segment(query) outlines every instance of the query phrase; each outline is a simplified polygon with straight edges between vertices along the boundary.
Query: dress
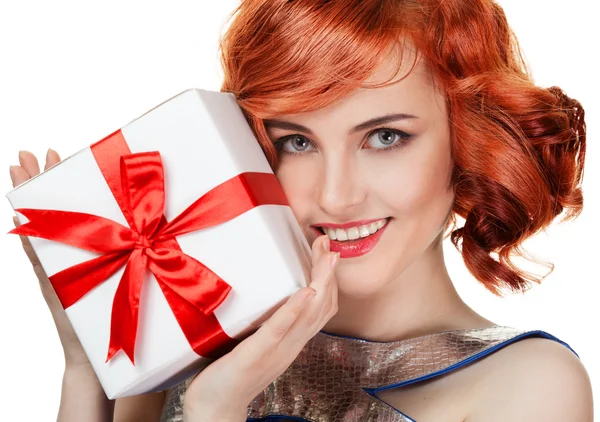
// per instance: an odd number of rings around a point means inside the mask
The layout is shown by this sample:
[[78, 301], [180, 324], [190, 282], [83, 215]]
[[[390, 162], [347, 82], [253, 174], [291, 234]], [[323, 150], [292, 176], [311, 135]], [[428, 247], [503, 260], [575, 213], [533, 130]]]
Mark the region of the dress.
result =
[[[501, 326], [486, 327], [488, 328], [449, 331], [393, 342], [374, 342], [320, 332], [308, 342], [291, 366], [249, 404], [247, 421], [281, 422], [287, 421], [332, 422], [416, 422], [408, 416], [377, 398], [376, 393], [388, 388], [395, 388], [440, 376], [477, 360], [481, 359], [510, 344], [526, 338], [539, 337], [557, 341], [572, 350], [566, 343], [543, 331], [530, 331]], [[160, 422], [183, 422], [182, 404], [187, 381], [169, 390]]]

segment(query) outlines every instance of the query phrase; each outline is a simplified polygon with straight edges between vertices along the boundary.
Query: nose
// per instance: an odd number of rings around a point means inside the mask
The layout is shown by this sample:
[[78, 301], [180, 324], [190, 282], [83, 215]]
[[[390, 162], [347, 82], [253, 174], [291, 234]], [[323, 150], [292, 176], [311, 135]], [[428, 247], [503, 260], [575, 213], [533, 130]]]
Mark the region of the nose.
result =
[[333, 217], [339, 217], [343, 218], [344, 215], [356, 214], [356, 209], [365, 202], [367, 188], [361, 182], [361, 178], [357, 167], [351, 158], [339, 154], [329, 157], [323, 160], [318, 198], [319, 204], [323, 211]]

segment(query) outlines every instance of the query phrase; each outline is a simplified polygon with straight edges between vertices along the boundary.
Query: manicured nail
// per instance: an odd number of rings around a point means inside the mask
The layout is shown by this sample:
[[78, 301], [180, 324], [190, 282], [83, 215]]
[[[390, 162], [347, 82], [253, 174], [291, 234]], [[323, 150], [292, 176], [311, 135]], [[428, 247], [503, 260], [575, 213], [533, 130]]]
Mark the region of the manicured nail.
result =
[[305, 300], [309, 300], [315, 297], [316, 295], [316, 290], [310, 287], [309, 287], [307, 292], [304, 298]]
[[325, 236], [325, 240], [323, 242], [323, 249], [326, 253], [330, 251], [330, 240], [328, 235], [323, 235]]
[[48, 169], [49, 165], [49, 161], [50, 155], [53, 151], [54, 152], [50, 147], [47, 151], [45, 158], [45, 160], [44, 171]]
[[340, 252], [336, 252], [331, 259], [331, 268], [334, 269], [338, 262], [340, 257]]
[[15, 184], [16, 174], [15, 172], [16, 166], [11, 165], [9, 169], [11, 181], [12, 181], [13, 185]]

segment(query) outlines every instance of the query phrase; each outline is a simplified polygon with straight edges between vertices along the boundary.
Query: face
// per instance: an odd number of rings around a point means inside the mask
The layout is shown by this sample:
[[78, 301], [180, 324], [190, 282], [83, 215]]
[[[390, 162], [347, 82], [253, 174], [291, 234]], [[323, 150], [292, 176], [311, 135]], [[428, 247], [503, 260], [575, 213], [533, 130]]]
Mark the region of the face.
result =
[[[340, 294], [363, 298], [384, 291], [400, 279], [403, 272], [428, 249], [443, 230], [453, 199], [450, 177], [452, 168], [450, 134], [444, 97], [434, 85], [428, 68], [419, 62], [406, 78], [395, 84], [377, 88], [361, 88], [339, 102], [318, 110], [299, 114], [277, 116], [265, 122], [270, 137], [279, 150], [279, 163], [276, 173], [290, 202], [291, 207], [310, 243], [325, 232], [331, 237], [331, 250], [342, 253], [337, 273]], [[381, 65], [368, 82], [380, 82], [388, 79], [397, 70], [396, 61], [390, 60]], [[406, 54], [396, 80], [406, 75], [413, 60]]]

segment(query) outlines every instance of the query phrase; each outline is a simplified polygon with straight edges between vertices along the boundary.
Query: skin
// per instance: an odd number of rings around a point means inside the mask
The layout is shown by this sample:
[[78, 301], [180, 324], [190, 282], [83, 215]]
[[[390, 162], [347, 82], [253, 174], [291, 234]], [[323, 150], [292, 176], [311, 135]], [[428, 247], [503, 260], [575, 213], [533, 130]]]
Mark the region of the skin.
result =
[[[339, 103], [308, 113], [278, 116], [276, 120], [299, 124], [311, 130], [313, 134], [270, 127], [269, 134], [273, 141], [299, 133], [312, 145], [301, 155], [282, 154], [276, 174], [284, 189], [293, 210], [310, 243], [319, 235], [311, 226], [322, 222], [337, 223], [392, 217], [377, 246], [364, 256], [342, 260], [338, 270], [340, 310], [325, 327], [327, 331], [380, 341], [391, 341], [451, 329], [489, 326], [493, 323], [476, 314], [460, 299], [446, 270], [441, 244], [443, 228], [454, 200], [450, 179], [452, 164], [449, 128], [443, 94], [433, 87], [430, 72], [420, 63], [406, 79], [392, 86], [374, 89], [360, 89]], [[384, 135], [391, 136], [382, 127], [399, 130], [413, 136], [402, 147], [384, 150], [378, 133], [371, 134], [378, 128]], [[395, 113], [403, 113], [417, 117], [392, 122], [351, 133], [353, 127], [367, 120]], [[383, 64], [368, 82], [381, 82], [394, 74], [397, 66], [393, 59]], [[408, 54], [395, 80], [408, 73], [412, 59]], [[289, 144], [287, 150], [294, 151]]]
[[[309, 286], [298, 290], [253, 334], [241, 342], [229, 353], [213, 362], [194, 378], [187, 390], [184, 405], [185, 422], [221, 421], [226, 422], [245, 421], [246, 405], [291, 364], [308, 340], [312, 338], [337, 311], [337, 283], [334, 271], [339, 262], [339, 254], [329, 251], [329, 238], [321, 236], [312, 243], [312, 258], [311, 281]], [[107, 399], [71, 326], [31, 245], [25, 237], [21, 237], [23, 246], [39, 279], [41, 289], [54, 319], [65, 354], [65, 367], [58, 421], [62, 422], [86, 420], [92, 422], [114, 421], [125, 422], [159, 421], [165, 394], [149, 394], [111, 401]], [[20, 166], [11, 166], [10, 172], [13, 185], [18, 185], [39, 173], [39, 167], [36, 157], [23, 150], [19, 155]], [[61, 160], [56, 152], [48, 150], [45, 169]]]
[[[243, 422], [245, 405], [290, 364], [306, 342], [320, 330], [378, 341], [394, 341], [447, 330], [488, 327], [494, 324], [469, 308], [459, 297], [445, 267], [441, 239], [454, 198], [450, 180], [452, 165], [450, 133], [443, 92], [436, 87], [426, 66], [421, 62], [398, 84], [372, 89], [359, 89], [341, 101], [321, 109], [296, 115], [280, 115], [268, 123], [269, 137], [283, 149], [276, 172], [305, 235], [313, 247], [313, 299], [303, 300], [310, 289], [300, 289], [263, 327], [227, 355], [210, 365], [192, 382], [185, 399], [186, 421], [222, 420]], [[477, 422], [592, 420], [592, 398], [589, 378], [579, 359], [563, 346], [545, 339], [529, 339], [512, 344], [489, 357], [437, 379], [401, 389], [382, 392], [379, 397], [420, 422], [441, 420]], [[77, 420], [87, 399], [89, 420], [111, 420], [112, 404], [103, 398], [96, 380], [80, 353], [80, 346], [53, 300], [44, 273], [36, 269], [68, 357], [60, 420]], [[340, 259], [334, 273], [326, 236], [320, 235], [313, 225], [390, 217], [389, 225], [375, 248], [361, 257]], [[118, 402], [114, 420], [138, 421], [133, 415], [147, 403], [161, 402], [163, 396], [141, 396]], [[19, 165], [10, 169], [15, 186], [38, 173], [36, 157], [23, 151]], [[416, 116], [353, 132], [351, 128], [371, 118], [400, 112]], [[390, 140], [390, 133], [380, 128], [402, 131], [412, 135], [402, 147], [384, 150], [381, 139]], [[370, 82], [386, 79], [397, 69], [392, 56], [372, 76]], [[69, 374], [77, 374], [87, 388], [72, 388]], [[312, 132], [284, 129], [281, 121], [303, 126]], [[50, 150], [46, 162], [50, 165], [58, 161], [58, 156]], [[403, 64], [397, 77], [405, 75], [408, 68]], [[226, 384], [236, 384], [235, 390]]]

